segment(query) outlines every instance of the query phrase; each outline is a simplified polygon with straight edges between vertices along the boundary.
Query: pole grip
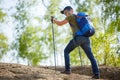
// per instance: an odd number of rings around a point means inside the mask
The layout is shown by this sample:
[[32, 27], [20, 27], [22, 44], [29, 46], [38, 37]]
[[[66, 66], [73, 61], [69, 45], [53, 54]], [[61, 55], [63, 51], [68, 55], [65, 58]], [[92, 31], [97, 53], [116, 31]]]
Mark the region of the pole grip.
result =
[[51, 21], [53, 24], [53, 20], [54, 16], [51, 16]]

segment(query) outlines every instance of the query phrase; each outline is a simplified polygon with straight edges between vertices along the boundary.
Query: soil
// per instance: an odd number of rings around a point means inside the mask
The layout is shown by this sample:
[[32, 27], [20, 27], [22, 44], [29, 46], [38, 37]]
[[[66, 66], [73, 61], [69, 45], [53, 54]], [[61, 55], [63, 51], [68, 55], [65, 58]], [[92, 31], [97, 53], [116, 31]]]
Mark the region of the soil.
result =
[[[72, 67], [72, 73], [70, 75], [62, 74], [59, 72], [62, 71], [64, 70], [64, 67], [60, 67], [60, 65], [55, 72], [54, 67], [50, 66], [29, 66], [17, 64], [4, 63], [0, 63], [0, 80], [94, 80], [92, 79], [91, 78], [92, 74], [91, 67], [89, 66], [79, 67], [81, 66]], [[99, 65], [101, 75], [101, 79], [97, 79], [100, 80], [120, 80], [120, 67], [102, 66], [104, 65], [100, 66]]]

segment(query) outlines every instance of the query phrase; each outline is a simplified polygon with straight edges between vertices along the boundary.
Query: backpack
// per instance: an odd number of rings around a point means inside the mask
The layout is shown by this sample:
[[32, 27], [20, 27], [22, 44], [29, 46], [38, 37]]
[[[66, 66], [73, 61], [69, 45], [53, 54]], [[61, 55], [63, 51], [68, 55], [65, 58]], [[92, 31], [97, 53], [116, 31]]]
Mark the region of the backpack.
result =
[[76, 15], [74, 15], [76, 19], [77, 26], [79, 29], [76, 33], [76, 35], [79, 35], [87, 37], [91, 37], [93, 34], [94, 36], [95, 30], [93, 26], [89, 20], [88, 19], [88, 14], [87, 16], [84, 12], [80, 12]]

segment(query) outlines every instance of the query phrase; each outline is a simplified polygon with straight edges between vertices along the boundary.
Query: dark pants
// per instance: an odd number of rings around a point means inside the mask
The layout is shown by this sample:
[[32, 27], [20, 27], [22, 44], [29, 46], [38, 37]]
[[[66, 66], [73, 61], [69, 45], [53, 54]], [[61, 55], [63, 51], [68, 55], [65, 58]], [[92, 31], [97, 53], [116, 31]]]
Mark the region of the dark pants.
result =
[[92, 65], [93, 74], [99, 74], [98, 66], [95, 58], [93, 55], [92, 51], [91, 50], [90, 43], [90, 39], [87, 37], [81, 36], [77, 36], [69, 42], [64, 51], [65, 64], [65, 68], [66, 70], [70, 70], [70, 58], [69, 53], [76, 48], [76, 47], [81, 46], [84, 51], [89, 59]]

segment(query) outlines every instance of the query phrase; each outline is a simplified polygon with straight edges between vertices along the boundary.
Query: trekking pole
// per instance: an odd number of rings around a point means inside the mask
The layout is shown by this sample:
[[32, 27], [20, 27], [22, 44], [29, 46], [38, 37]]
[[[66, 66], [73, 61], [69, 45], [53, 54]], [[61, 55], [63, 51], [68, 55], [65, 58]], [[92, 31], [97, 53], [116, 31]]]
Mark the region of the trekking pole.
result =
[[54, 31], [53, 22], [53, 18], [55, 17], [51, 16], [52, 28], [52, 32], [53, 44], [54, 56], [55, 69], [55, 73], [56, 71], [56, 53], [55, 44], [55, 40]]
[[81, 58], [82, 55], [81, 54], [80, 47], [78, 47], [78, 49], [80, 60], [81, 65], [83, 68], [82, 60], [82, 56]]
[[82, 69], [82, 73], [86, 72], [85, 71], [85, 68], [83, 65], [82, 58], [82, 54], [80, 50], [80, 47], [78, 47], [79, 54], [81, 66], [81, 68], [84, 68], [84, 69]]

